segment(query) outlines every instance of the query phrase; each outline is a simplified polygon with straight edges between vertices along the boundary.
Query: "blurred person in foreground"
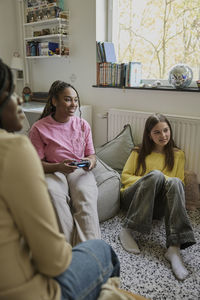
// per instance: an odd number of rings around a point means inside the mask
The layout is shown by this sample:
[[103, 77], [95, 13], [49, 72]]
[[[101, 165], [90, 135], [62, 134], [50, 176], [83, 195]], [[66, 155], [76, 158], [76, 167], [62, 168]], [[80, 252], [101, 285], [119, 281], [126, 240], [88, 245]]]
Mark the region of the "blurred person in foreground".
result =
[[117, 256], [110, 246], [101, 240], [92, 240], [81, 243], [73, 248], [66, 241], [64, 235], [60, 233], [54, 211], [49, 196], [41, 163], [36, 151], [27, 137], [12, 132], [19, 131], [22, 127], [23, 114], [20, 105], [20, 99], [14, 92], [13, 78], [10, 68], [0, 60], [0, 299], [34, 300], [45, 299], [59, 300], [70, 299], [97, 299], [100, 293], [102, 285], [111, 277], [119, 276], [119, 262]]

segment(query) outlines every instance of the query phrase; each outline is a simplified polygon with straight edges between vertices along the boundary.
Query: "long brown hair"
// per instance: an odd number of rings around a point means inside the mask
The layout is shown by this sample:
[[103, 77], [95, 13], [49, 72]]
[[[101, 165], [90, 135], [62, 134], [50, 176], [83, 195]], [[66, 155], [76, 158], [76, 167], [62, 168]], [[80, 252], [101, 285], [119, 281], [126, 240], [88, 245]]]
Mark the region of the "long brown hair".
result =
[[[146, 168], [145, 158], [148, 155], [153, 151], [155, 144], [151, 138], [150, 139], [150, 135], [151, 131], [156, 124], [160, 122], [166, 122], [170, 130], [170, 139], [168, 143], [164, 146], [165, 160], [165, 166], [168, 170], [172, 170], [172, 169], [174, 165], [174, 148], [177, 147], [173, 139], [173, 134], [171, 126], [169, 121], [164, 115], [157, 113], [152, 115], [146, 120], [143, 136], [142, 144], [136, 149], [134, 150], [139, 153], [137, 163], [136, 171], [136, 175], [144, 175]], [[139, 170], [141, 166], [142, 168], [141, 174], [139, 174]]]
[[66, 88], [67, 88], [71, 87], [76, 93], [78, 98], [79, 108], [79, 113], [81, 118], [80, 101], [79, 95], [77, 91], [71, 84], [58, 80], [54, 82], [53, 82], [49, 90], [48, 97], [48, 99], [41, 116], [40, 115], [40, 119], [41, 119], [47, 116], [52, 114], [56, 111], [56, 107], [53, 105], [52, 101], [53, 97], [57, 99], [59, 98], [59, 94]]

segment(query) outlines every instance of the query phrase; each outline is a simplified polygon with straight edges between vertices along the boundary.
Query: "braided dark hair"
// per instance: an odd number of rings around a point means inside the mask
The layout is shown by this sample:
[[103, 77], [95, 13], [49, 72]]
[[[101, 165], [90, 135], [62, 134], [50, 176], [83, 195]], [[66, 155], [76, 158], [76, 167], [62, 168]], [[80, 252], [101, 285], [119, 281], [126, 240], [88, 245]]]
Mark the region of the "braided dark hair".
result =
[[49, 115], [53, 114], [56, 110], [56, 109], [52, 102], [53, 97], [56, 97], [54, 98], [58, 99], [60, 91], [61, 93], [65, 88], [69, 88], [70, 86], [76, 93], [78, 98], [79, 108], [79, 113], [81, 118], [80, 101], [79, 95], [77, 91], [71, 84], [58, 80], [54, 82], [53, 83], [50, 88], [48, 95], [48, 99], [41, 116], [40, 119], [41, 119]]
[[[10, 67], [7, 65], [0, 59], [0, 128], [2, 128], [2, 124], [1, 119], [2, 112], [5, 106], [10, 99], [12, 94], [14, 90], [14, 86], [13, 77]], [[3, 96], [4, 92], [8, 92], [8, 94], [3, 100]]]

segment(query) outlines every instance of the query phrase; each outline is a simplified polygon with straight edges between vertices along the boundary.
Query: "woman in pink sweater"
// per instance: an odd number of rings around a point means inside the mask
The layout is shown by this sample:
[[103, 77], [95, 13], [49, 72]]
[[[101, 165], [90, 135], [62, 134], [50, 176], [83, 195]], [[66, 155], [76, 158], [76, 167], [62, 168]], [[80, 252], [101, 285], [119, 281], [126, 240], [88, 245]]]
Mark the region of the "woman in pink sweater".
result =
[[[73, 245], [91, 239], [101, 238], [97, 208], [98, 189], [95, 178], [91, 170], [95, 167], [96, 161], [90, 125], [83, 119], [74, 115], [76, 110], [81, 107], [78, 93], [72, 85], [61, 81], [55, 81], [52, 85], [49, 91], [48, 101], [45, 107], [41, 117], [32, 127], [30, 131], [30, 138], [37, 151], [42, 163], [45, 174], [49, 192], [57, 212], [61, 229], [64, 233], [68, 242]], [[70, 164], [74, 161], [79, 161], [86, 160], [89, 162], [89, 166], [81, 168]]]

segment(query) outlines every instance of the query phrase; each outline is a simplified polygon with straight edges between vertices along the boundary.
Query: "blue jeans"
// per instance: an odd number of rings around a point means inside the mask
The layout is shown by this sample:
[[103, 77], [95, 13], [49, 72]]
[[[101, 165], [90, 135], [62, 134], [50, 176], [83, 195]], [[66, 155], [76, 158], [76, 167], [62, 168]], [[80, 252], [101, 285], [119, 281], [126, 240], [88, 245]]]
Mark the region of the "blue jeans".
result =
[[113, 249], [107, 244], [101, 240], [90, 240], [79, 244], [72, 249], [72, 260], [68, 268], [61, 274], [54, 279], [60, 284], [62, 297], [61, 296], [61, 300], [85, 300], [96, 300], [100, 294], [101, 286], [111, 277], [119, 276], [120, 272], [120, 268], [119, 261]]
[[185, 197], [183, 184], [179, 178], [171, 177], [166, 180], [164, 174], [158, 170], [154, 170], [145, 175], [134, 184], [125, 190], [122, 195], [122, 205], [128, 210], [123, 227], [129, 228], [142, 233], [150, 233], [153, 218], [154, 219], [160, 219], [164, 216], [165, 220], [166, 238], [166, 243], [167, 247], [174, 245], [178, 246], [182, 249], [194, 244], [195, 240], [193, 232], [185, 207]]

